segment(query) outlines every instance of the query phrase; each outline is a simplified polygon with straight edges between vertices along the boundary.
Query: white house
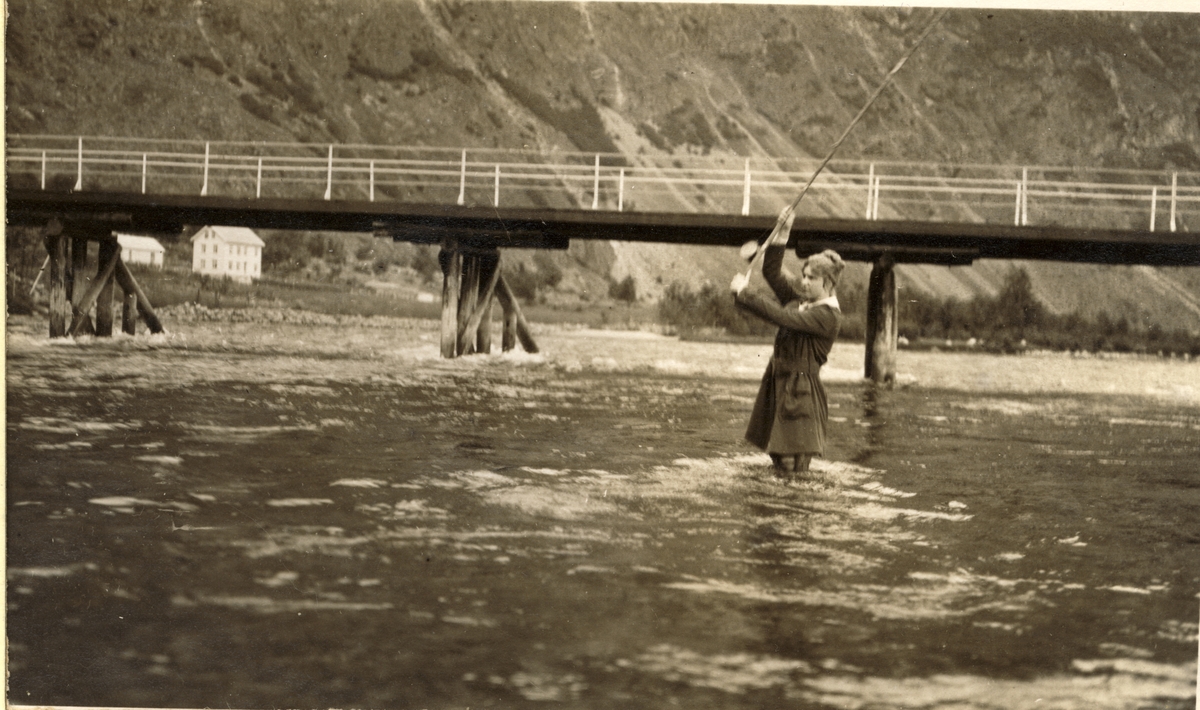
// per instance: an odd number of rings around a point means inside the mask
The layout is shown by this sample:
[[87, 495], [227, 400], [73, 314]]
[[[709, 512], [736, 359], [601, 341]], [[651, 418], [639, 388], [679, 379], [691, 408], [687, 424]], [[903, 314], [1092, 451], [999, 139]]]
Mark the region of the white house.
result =
[[149, 237], [117, 233], [117, 239], [121, 252], [121, 259], [128, 264], [146, 264], [162, 269], [165, 249], [156, 239]]
[[264, 243], [251, 229], [240, 227], [206, 226], [190, 238], [193, 244], [193, 272], [214, 276], [226, 276], [236, 281], [247, 283], [261, 276], [261, 262]]

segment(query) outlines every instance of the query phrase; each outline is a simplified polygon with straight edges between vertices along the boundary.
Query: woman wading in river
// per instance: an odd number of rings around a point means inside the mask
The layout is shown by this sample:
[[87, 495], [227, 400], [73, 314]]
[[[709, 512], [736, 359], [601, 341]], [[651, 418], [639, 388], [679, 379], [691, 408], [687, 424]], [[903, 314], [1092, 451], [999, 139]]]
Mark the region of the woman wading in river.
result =
[[841, 313], [834, 289], [845, 264], [835, 251], [827, 250], [803, 259], [802, 277], [793, 280], [783, 272], [782, 263], [794, 217], [790, 206], [782, 212], [775, 228], [765, 245], [762, 256], [762, 275], [773, 293], [750, 286], [749, 275], [738, 274], [731, 285], [738, 306], [778, 326], [772, 357], [766, 368], [745, 436], [746, 440], [770, 454], [776, 475], [786, 478], [807, 471], [812, 457], [823, 455], [828, 414], [827, 397], [819, 378], [820, 368], [826, 361], [840, 327]]

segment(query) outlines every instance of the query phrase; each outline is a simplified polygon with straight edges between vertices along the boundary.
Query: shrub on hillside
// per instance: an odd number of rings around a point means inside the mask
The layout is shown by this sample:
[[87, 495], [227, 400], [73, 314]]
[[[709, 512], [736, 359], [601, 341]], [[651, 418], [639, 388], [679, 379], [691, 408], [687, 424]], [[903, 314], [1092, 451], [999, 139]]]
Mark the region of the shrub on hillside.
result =
[[615, 281], [610, 283], [608, 291], [609, 297], [618, 300], [633, 304], [637, 299], [637, 294], [636, 283], [631, 274], [627, 275], [624, 279], [618, 282]]

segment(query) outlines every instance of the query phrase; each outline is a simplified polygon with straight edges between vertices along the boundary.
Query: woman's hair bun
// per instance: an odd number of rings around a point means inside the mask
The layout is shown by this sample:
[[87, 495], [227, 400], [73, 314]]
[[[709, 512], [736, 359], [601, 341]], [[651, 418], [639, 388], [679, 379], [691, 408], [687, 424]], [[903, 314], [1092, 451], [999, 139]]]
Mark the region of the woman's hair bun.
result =
[[827, 249], [819, 253], [811, 255], [805, 260], [805, 264], [811, 267], [814, 273], [831, 280], [835, 287], [846, 264], [837, 252], [831, 249]]

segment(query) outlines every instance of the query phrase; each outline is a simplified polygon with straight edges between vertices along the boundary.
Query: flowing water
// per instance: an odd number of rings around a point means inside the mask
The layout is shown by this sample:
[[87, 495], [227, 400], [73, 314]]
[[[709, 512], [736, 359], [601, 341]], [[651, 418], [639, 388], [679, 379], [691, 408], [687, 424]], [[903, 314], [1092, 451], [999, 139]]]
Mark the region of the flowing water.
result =
[[25, 704], [208, 707], [953, 708], [1190, 708], [1195, 705], [1200, 573], [1200, 363], [1155, 359], [900, 353], [900, 387], [878, 392], [860, 380], [862, 347], [838, 343], [825, 373], [831, 404], [830, 451], [801, 482], [782, 483], [768, 473], [769, 460], [740, 439], [770, 346], [696, 343], [643, 334], [548, 328], [538, 334], [543, 353], [438, 359], [436, 322], [381, 321], [389, 327], [184, 322], [166, 336], [49, 342], [39, 321], [10, 321], [7, 349], [8, 620], [11, 702]]

